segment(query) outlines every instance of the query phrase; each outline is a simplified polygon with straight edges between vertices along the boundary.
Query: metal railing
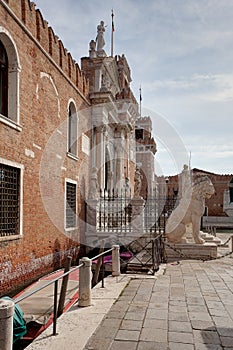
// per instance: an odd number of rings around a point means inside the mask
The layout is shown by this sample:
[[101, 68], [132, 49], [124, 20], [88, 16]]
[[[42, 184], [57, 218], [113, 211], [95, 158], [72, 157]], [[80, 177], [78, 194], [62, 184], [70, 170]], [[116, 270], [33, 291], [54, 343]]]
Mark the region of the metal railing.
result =
[[[57, 309], [58, 303], [58, 281], [69, 275], [71, 273], [79, 269], [84, 266], [84, 263], [82, 263], [77, 266], [73, 268], [59, 276], [50, 281], [44, 285], [34, 290], [16, 298], [14, 301], [15, 304], [20, 302], [29, 297], [35, 294], [53, 284], [54, 284], [54, 289], [53, 308], [53, 335], [56, 335], [57, 321], [58, 316], [57, 318], [58, 307]], [[117, 248], [113, 247], [101, 253], [90, 259], [92, 261], [97, 259], [102, 256], [102, 267], [104, 270], [104, 256], [115, 249]], [[102, 271], [102, 287], [104, 287], [104, 274]]]

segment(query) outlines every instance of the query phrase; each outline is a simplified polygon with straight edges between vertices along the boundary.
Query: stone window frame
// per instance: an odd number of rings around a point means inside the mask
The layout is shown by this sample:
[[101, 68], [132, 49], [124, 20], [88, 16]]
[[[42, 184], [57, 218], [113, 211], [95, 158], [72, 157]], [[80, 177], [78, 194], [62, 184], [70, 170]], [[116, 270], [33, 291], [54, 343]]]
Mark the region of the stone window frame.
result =
[[74, 99], [70, 99], [68, 104], [67, 113], [67, 155], [75, 160], [78, 160], [78, 128], [79, 120], [78, 116], [77, 109]]
[[19, 221], [18, 228], [19, 232], [17, 234], [5, 236], [1, 236], [1, 231], [0, 234], [0, 242], [14, 240], [22, 238], [23, 234], [23, 185], [24, 169], [24, 165], [5, 159], [0, 157], [0, 164], [2, 164], [10, 167], [19, 169], [20, 173], [19, 186], [19, 200], [18, 198], [19, 204]]
[[[66, 232], [69, 231], [76, 229], [77, 229], [77, 206], [78, 208], [77, 201], [77, 196], [78, 182], [69, 178], [65, 178], [65, 198], [64, 215], [64, 227]], [[75, 211], [73, 219], [75, 220], [75, 225], [72, 226], [68, 226], [67, 223], [67, 211], [71, 209], [66, 205], [68, 204], [67, 197], [67, 184], [74, 185], [75, 185]]]
[[8, 114], [4, 115], [0, 114], [0, 122], [1, 122], [17, 130], [18, 131], [22, 131], [22, 127], [20, 124], [20, 113], [19, 90], [19, 85], [21, 68], [20, 63], [17, 47], [13, 39], [8, 31], [4, 27], [0, 26], [0, 39], [5, 48], [7, 54], [8, 60]]

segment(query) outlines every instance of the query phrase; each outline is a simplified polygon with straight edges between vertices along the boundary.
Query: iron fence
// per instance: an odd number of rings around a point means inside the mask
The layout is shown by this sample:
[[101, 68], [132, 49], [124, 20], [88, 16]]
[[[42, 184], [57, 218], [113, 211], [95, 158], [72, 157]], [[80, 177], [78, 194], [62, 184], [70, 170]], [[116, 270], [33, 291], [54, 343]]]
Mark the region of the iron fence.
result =
[[125, 189], [120, 192], [113, 190], [111, 191], [101, 191], [100, 195], [98, 211], [97, 212], [97, 232], [110, 232], [112, 233], [121, 231], [122, 232], [131, 232], [132, 228], [131, 224], [132, 222], [132, 207], [130, 195]]
[[135, 208], [135, 201], [130, 197], [130, 193], [124, 190], [119, 193], [113, 190], [114, 191], [102, 191], [100, 196], [98, 209], [97, 210], [97, 232], [122, 233], [132, 232], [135, 228], [132, 224], [135, 218], [134, 213], [136, 212], [143, 222], [142, 227], [143, 234], [150, 233], [154, 235], [165, 232], [166, 221], [177, 204], [177, 196], [159, 197], [152, 196], [145, 199], [141, 210], [133, 210], [133, 205]]

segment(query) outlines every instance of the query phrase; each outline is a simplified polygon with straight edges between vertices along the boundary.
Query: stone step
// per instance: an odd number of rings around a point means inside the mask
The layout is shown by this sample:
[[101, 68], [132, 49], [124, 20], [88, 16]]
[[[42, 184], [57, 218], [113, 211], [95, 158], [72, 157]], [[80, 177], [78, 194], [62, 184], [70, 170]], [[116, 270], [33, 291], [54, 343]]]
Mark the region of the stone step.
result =
[[222, 243], [221, 239], [210, 234], [205, 232], [203, 232], [202, 231], [201, 236], [206, 242], [210, 242], [214, 243], [218, 245], [221, 245]]
[[[202, 245], [201, 244], [189, 243], [174, 244], [168, 243], [172, 247], [171, 248], [167, 246], [165, 247], [168, 260], [169, 261], [176, 259], [182, 260], [183, 259], [199, 259], [212, 257], [210, 258], [216, 258], [217, 256], [217, 246], [216, 244], [211, 242], [210, 244], [209, 242]], [[183, 258], [179, 253], [180, 251], [183, 256], [184, 254]]]

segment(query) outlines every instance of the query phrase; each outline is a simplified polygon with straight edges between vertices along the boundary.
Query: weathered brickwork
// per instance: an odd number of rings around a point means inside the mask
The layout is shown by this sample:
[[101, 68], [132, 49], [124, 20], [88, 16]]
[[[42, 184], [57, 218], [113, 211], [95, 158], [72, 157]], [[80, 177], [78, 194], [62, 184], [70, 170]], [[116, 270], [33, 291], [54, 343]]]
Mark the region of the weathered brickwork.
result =
[[[0, 295], [8, 293], [41, 275], [62, 265], [67, 254], [71, 253], [77, 258], [80, 236], [83, 232], [84, 208], [84, 196], [88, 188], [89, 159], [87, 154], [82, 151], [82, 133], [90, 134], [86, 131], [90, 129], [90, 117], [87, 113], [83, 115], [78, 112], [91, 106], [88, 99], [89, 90], [88, 81], [62, 43], [43, 19], [41, 14], [34, 4], [27, 0], [18, 1], [10, 0], [0, 3], [0, 26], [9, 33], [16, 46], [21, 67], [19, 88], [20, 126], [18, 130], [0, 121], [0, 136], [1, 142], [0, 157], [7, 161], [15, 162], [24, 166], [23, 183], [23, 232], [22, 237], [15, 240], [0, 241]], [[44, 205], [40, 185], [40, 176], [41, 164], [46, 164], [43, 157], [48, 156], [48, 174], [43, 168], [44, 174], [49, 180], [49, 185], [58, 179], [62, 188], [63, 196], [54, 200], [52, 206], [59, 209], [57, 216], [64, 212], [64, 195], [65, 177], [77, 182], [78, 216], [78, 230], [69, 237], [63, 233], [60, 227], [64, 227], [64, 215], [59, 218], [61, 226], [57, 227]], [[71, 100], [75, 103], [79, 117], [78, 128], [78, 147], [77, 158], [67, 156], [67, 119], [68, 107]], [[53, 187], [47, 185], [46, 192], [47, 196], [53, 195]], [[54, 147], [47, 152], [48, 143], [52, 136]], [[55, 164], [53, 173], [50, 164]]]

